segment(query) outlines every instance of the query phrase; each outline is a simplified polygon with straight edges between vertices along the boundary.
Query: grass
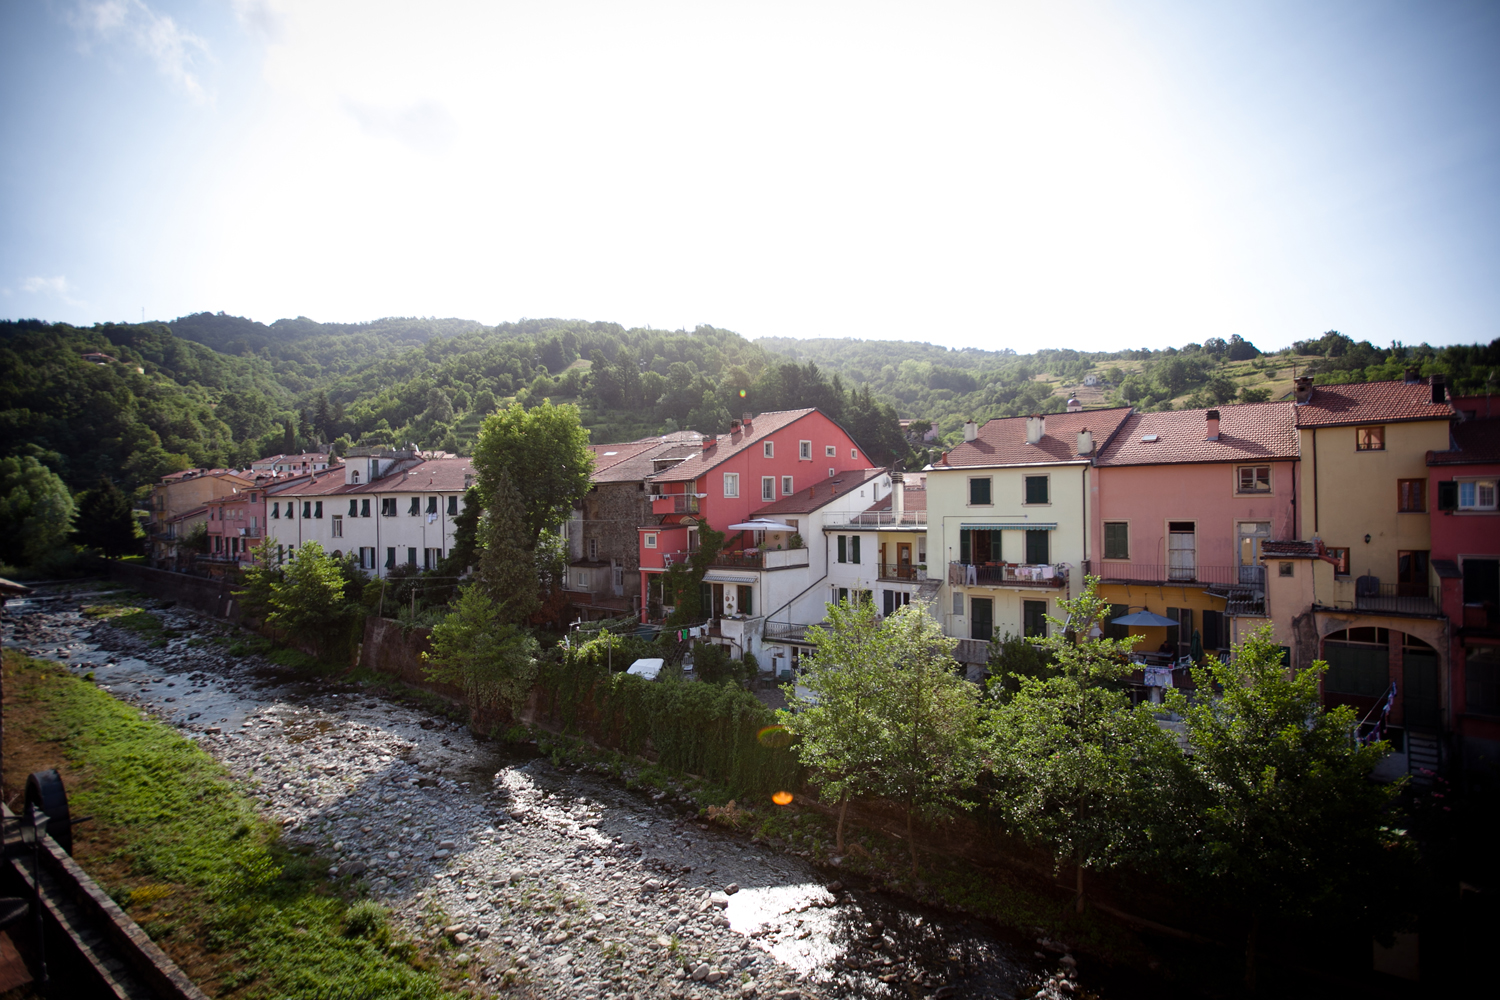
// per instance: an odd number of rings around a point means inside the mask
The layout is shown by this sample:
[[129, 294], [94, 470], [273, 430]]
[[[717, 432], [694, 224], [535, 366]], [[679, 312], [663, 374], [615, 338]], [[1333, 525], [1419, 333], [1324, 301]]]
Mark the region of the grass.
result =
[[147, 641], [155, 648], [165, 648], [167, 638], [177, 637], [179, 633], [166, 628], [160, 618], [138, 606], [111, 602], [86, 606], [82, 610], [83, 616], [105, 622], [128, 631]]
[[[326, 878], [326, 861], [285, 844], [215, 760], [169, 727], [151, 720], [54, 664], [4, 650], [6, 774], [22, 774], [41, 766], [60, 766], [76, 813], [95, 817], [78, 832], [77, 859], [206, 992], [219, 997], [358, 1000], [427, 1000], [445, 995], [445, 974], [413, 943], [397, 937], [377, 905], [360, 899], [354, 888]], [[113, 618], [129, 618], [140, 610], [128, 608]]]

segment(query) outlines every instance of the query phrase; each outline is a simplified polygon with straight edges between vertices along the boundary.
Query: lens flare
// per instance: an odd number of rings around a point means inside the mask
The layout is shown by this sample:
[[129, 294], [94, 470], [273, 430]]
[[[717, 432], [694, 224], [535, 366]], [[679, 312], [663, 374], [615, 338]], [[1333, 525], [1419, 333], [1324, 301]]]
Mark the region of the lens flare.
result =
[[758, 731], [757, 738], [760, 743], [769, 748], [778, 749], [788, 747], [793, 739], [791, 735], [782, 725], [771, 725]]
[[744, 388], [739, 390], [739, 396], [744, 399], [747, 395], [747, 392]]
[[785, 791], [779, 791], [773, 794], [772, 799], [773, 803], [779, 806], [785, 806], [791, 804], [794, 798], [792, 793]]

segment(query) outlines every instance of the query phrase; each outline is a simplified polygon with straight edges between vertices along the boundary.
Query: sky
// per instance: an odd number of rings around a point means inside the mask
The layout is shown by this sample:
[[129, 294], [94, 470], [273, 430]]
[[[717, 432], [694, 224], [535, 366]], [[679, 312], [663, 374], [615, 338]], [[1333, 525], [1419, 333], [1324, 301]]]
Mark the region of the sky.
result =
[[0, 5], [0, 317], [88, 323], [172, 318], [199, 311], [349, 323], [391, 315], [461, 317], [487, 323], [555, 316], [675, 329], [707, 324], [757, 336], [886, 338], [993, 349], [1161, 347], [1238, 334], [1269, 350], [1333, 329], [1376, 343], [1484, 343], [1500, 336], [1500, 10], [1495, 2], [944, 2], [582, 2], [388, 3], [377, 0], [16, 0]]

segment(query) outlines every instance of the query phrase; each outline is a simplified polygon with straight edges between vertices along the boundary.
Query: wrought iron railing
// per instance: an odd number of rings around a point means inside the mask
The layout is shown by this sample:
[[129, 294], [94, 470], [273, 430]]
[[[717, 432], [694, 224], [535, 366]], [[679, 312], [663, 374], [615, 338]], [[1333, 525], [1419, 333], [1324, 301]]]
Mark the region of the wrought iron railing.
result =
[[1373, 585], [1361, 583], [1356, 591], [1355, 606], [1357, 610], [1363, 611], [1435, 616], [1441, 614], [1441, 603], [1440, 588], [1420, 584], [1398, 583], [1390, 584], [1382, 583]]
[[1129, 563], [1105, 561], [1100, 563], [1097, 573], [1104, 582], [1114, 582], [1152, 584], [1175, 583], [1200, 584], [1222, 586], [1245, 586], [1259, 589], [1264, 587], [1264, 566], [1218, 566]]
[[909, 563], [879, 563], [879, 578], [885, 580], [894, 580], [913, 581], [918, 578], [917, 566]]
[[952, 561], [949, 565], [949, 583], [954, 586], [977, 585], [994, 585], [1061, 588], [1066, 586], [1068, 581], [1068, 568], [1063, 564], [969, 564]]

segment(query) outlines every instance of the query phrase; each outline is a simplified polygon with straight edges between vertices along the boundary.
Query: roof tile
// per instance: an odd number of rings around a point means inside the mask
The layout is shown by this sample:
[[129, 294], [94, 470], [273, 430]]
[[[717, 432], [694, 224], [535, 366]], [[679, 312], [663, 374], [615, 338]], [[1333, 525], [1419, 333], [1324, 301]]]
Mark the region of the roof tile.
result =
[[1219, 414], [1218, 440], [1206, 440], [1208, 409], [1135, 413], [1128, 418], [1109, 445], [1100, 451], [1099, 466], [1114, 466], [1241, 461], [1253, 459], [1296, 459], [1299, 454], [1299, 444], [1292, 405], [1283, 401], [1232, 405], [1214, 408]]
[[1059, 463], [1085, 460], [1077, 454], [1077, 434], [1086, 429], [1092, 432], [1096, 451], [1108, 442], [1131, 412], [1129, 407], [1045, 415], [1045, 433], [1037, 445], [1026, 444], [1026, 417], [1000, 418], [989, 420], [979, 428], [976, 440], [963, 442], [948, 452], [946, 462], [937, 468], [954, 468]]
[[693, 481], [729, 459], [745, 451], [768, 436], [815, 412], [815, 407], [794, 410], [770, 411], [753, 416], [750, 433], [717, 435], [716, 447], [704, 451], [699, 455], [657, 475], [654, 479], [659, 482]]
[[1295, 407], [1297, 426], [1302, 428], [1439, 419], [1448, 419], [1454, 416], [1454, 408], [1448, 403], [1434, 404], [1431, 400], [1431, 389], [1427, 382], [1383, 381], [1379, 382], [1316, 385], [1308, 403]]

